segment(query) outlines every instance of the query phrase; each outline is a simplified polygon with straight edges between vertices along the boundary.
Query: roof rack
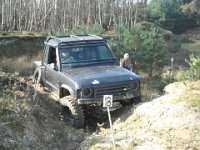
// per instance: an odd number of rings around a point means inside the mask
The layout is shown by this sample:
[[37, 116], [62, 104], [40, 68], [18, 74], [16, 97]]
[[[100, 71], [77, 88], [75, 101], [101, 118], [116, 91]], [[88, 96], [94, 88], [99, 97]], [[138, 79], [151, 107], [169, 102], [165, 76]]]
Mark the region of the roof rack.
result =
[[49, 40], [53, 39], [58, 42], [62, 42], [60, 38], [68, 38], [66, 37], [70, 38], [68, 37], [74, 38], [81, 41], [81, 40], [85, 40], [84, 36], [85, 38], [86, 36], [95, 38], [96, 40], [100, 40], [104, 39], [100, 37], [92, 34], [72, 34], [74, 35], [70, 35], [58, 36], [52, 36], [48, 37], [46, 41], [44, 42], [48, 42]]
[[75, 34], [75, 36], [90, 36], [87, 34]]
[[51, 36], [48, 38], [47, 39], [48, 42], [50, 39], [55, 39], [67, 37], [70, 37], [70, 35], [64, 35], [62, 36]]
[[75, 38], [79, 40], [84, 40], [84, 39], [80, 37], [84, 36], [86, 35], [71, 35], [69, 36]]
[[56, 36], [51, 36], [47, 38], [46, 42], [47, 42], [52, 39], [54, 39], [58, 41], [59, 41]]
[[101, 37], [91, 34], [76, 34], [74, 35], [70, 35], [70, 37], [73, 37], [80, 40], [85, 40], [82, 38], [81, 37], [85, 36], [89, 36], [99, 39], [103, 39]]
[[56, 36], [56, 38], [59, 38], [70, 37], [70, 35], [64, 35], [60, 36]]
[[90, 36], [100, 39], [104, 39], [100, 37], [92, 34], [88, 34], [88, 36]]

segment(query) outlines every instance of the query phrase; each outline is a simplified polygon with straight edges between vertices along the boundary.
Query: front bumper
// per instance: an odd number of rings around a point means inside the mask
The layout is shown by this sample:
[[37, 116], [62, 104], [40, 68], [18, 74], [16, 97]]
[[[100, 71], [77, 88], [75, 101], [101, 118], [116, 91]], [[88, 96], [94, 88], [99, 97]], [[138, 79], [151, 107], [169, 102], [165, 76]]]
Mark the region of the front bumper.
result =
[[[141, 92], [136, 92], [138, 93], [128, 93], [125, 95], [118, 96], [117, 94], [117, 96], [113, 95], [113, 101], [123, 101], [138, 97], [139, 96], [141, 95]], [[78, 104], [82, 105], [85, 104], [98, 104], [96, 103], [100, 104], [103, 103], [103, 96], [96, 98], [81, 99], [78, 99]]]

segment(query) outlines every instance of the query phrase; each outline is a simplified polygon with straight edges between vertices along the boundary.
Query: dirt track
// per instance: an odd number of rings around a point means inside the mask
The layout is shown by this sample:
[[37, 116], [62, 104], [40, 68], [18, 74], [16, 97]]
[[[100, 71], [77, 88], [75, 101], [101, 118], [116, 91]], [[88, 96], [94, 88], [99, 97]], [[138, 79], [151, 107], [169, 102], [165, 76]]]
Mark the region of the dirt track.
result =
[[[61, 108], [61, 106], [52, 99], [47, 92], [38, 89], [39, 87], [23, 91], [25, 88], [14, 88], [14, 86], [7, 86], [7, 96], [4, 93], [3, 104], [1, 98], [0, 121], [0, 149], [12, 149], [16, 148], [21, 149], [56, 149], [71, 150], [78, 149], [85, 150], [92, 149], [99, 150], [112, 148], [112, 143], [111, 132], [106, 117], [101, 120], [92, 116], [88, 116], [86, 129], [76, 129], [64, 123]], [[180, 96], [184, 91], [176, 87], [177, 91], [171, 87], [168, 90], [168, 94], [158, 98], [150, 102], [143, 103], [136, 106], [129, 106], [111, 114], [113, 119], [114, 126], [114, 134], [117, 149], [125, 149], [130, 150], [134, 149], [138, 150], [157, 149], [161, 150], [172, 149], [185, 149], [198, 150], [200, 143], [200, 109], [189, 109], [182, 103], [174, 103], [173, 99]], [[12, 112], [6, 104], [10, 102], [16, 105], [15, 109], [25, 109], [21, 106], [30, 107], [29, 112], [18, 111]], [[98, 128], [97, 123], [102, 124]], [[7, 111], [11, 111], [11, 113], [4, 113]], [[10, 101], [11, 97], [15, 100]], [[8, 119], [13, 116], [12, 120]]]
[[[200, 109], [196, 108], [192, 109], [185, 106], [184, 103], [175, 103], [174, 99], [178, 97], [185, 92], [184, 90], [176, 89], [169, 87], [168, 90], [169, 94], [167, 94], [152, 101], [141, 104], [135, 107], [129, 108], [123, 113], [120, 116], [114, 123], [114, 135], [117, 149], [136, 150], [146, 150], [150, 149], [163, 150], [182, 150], [186, 149], [195, 150], [199, 150], [200, 140]], [[111, 149], [113, 146], [112, 141], [111, 130], [101, 127], [99, 133], [89, 136], [82, 144], [81, 149], [84, 150], [89, 149], [94, 150]]]

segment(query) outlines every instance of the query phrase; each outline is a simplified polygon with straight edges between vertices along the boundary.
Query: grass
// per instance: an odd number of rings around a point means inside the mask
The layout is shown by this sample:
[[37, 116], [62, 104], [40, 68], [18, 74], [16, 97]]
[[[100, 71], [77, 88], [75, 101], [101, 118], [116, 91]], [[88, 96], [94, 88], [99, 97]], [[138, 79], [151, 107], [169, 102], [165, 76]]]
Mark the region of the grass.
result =
[[[8, 86], [1, 86], [0, 91], [0, 126], [2, 126], [5, 128], [10, 130], [10, 132], [14, 132], [15, 134], [20, 136], [24, 131], [24, 124], [25, 118], [27, 118], [30, 114], [32, 108], [31, 103], [31, 102], [28, 98], [24, 92], [23, 95], [21, 91], [14, 91], [9, 89]], [[20, 147], [20, 142], [19, 144], [16, 140], [16, 143], [13, 143], [15, 146]], [[4, 133], [0, 133], [3, 137], [4, 135]], [[7, 131], [6, 129], [5, 133], [5, 135]]]
[[149, 80], [147, 81], [148, 80], [144, 81], [141, 83], [142, 99], [143, 102], [150, 101], [155, 98], [159, 96], [159, 93], [155, 86], [158, 84], [155, 80]]
[[18, 90], [14, 90], [14, 85], [16, 86], [18, 86], [14, 84], [16, 83], [10, 84], [9, 80], [12, 75], [8, 74], [6, 74], [0, 76], [0, 84], [1, 82], [0, 91], [0, 119], [4, 121], [5, 122], [11, 122], [16, 120], [16, 118], [22, 118], [31, 110], [31, 106], [29, 101], [26, 95], [26, 94], [25, 90], [24, 92]]
[[42, 54], [38, 53], [39, 54], [35, 56], [30, 58], [31, 57], [29, 57], [25, 55], [14, 58], [3, 58], [0, 60], [0, 64], [4, 71], [5, 70], [7, 72], [12, 73], [16, 73], [20, 75], [21, 76], [30, 76], [32, 75], [34, 70], [33, 69], [33, 62], [36, 60], [41, 60], [42, 58]]
[[196, 108], [200, 109], [200, 80], [196, 81], [186, 81], [174, 83], [172, 83], [177, 85], [173, 86], [177, 89], [184, 89], [184, 92], [180, 95], [174, 100], [176, 104], [177, 103], [181, 103], [185, 104], [188, 108]]
[[10, 38], [16, 37], [20, 38], [35, 37], [44, 37], [45, 35], [41, 33], [33, 32], [0, 32], [0, 39], [3, 38], [1, 39]]
[[175, 79], [171, 76], [167, 76], [169, 77], [157, 77], [149, 79], [142, 79], [141, 86], [142, 96], [142, 100], [143, 102], [148, 101], [150, 101], [158, 97], [163, 94], [163, 90], [165, 86], [169, 84], [174, 82]]
[[4, 98], [2, 96], [0, 99], [0, 113], [2, 118], [3, 116], [8, 119], [10, 119], [6, 121], [12, 121], [13, 118], [15, 121], [15, 117], [19, 116], [23, 116], [30, 111], [31, 107], [27, 100], [23, 98], [20, 97], [20, 98], [15, 99], [10, 96], [6, 93], [8, 96]]
[[[176, 85], [174, 90], [179, 89], [184, 89], [185, 91], [177, 98], [175, 100], [176, 103], [184, 103], [187, 107], [192, 108], [200, 108], [200, 80], [196, 81], [183, 81], [186, 80], [187, 79], [188, 71], [186, 70], [180, 69], [180, 70], [176, 72], [176, 76], [175, 77], [178, 81], [182, 81], [183, 82], [172, 83], [175, 85]], [[183, 43], [182, 44], [182, 48], [186, 49], [188, 50], [190, 54], [194, 54], [194, 56], [200, 56], [200, 40], [193, 40], [193, 42]]]
[[6, 99], [2, 98], [0, 98], [0, 125], [4, 125], [9, 128], [16, 133], [21, 134], [24, 130], [24, 117], [25, 119], [27, 115], [31, 108], [29, 104], [24, 100], [18, 99], [19, 100], [15, 100], [11, 98]]
[[195, 40], [191, 43], [182, 43], [182, 48], [187, 49], [188, 49], [189, 53], [193, 53], [195, 55], [200, 55], [200, 40]]

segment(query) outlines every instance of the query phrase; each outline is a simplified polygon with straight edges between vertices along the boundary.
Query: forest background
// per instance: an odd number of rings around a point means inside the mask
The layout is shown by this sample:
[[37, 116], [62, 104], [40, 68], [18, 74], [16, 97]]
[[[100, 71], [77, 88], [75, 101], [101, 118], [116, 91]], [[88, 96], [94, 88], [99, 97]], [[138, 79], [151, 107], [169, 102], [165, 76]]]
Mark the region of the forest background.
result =
[[168, 53], [175, 52], [181, 47], [181, 42], [188, 39], [183, 39], [177, 38], [177, 34], [181, 34], [187, 30], [200, 26], [200, 0], [116, 0], [28, 0], [0, 0], [0, 29], [3, 36], [11, 32], [41, 32], [45, 37], [51, 35], [82, 34], [87, 34], [92, 33], [106, 38], [111, 44], [117, 55], [117, 58], [123, 57], [123, 53], [128, 52], [130, 55], [133, 63], [133, 67], [136, 72], [140, 71], [147, 72], [149, 77], [160, 75], [164, 67], [169, 61], [166, 56]]

